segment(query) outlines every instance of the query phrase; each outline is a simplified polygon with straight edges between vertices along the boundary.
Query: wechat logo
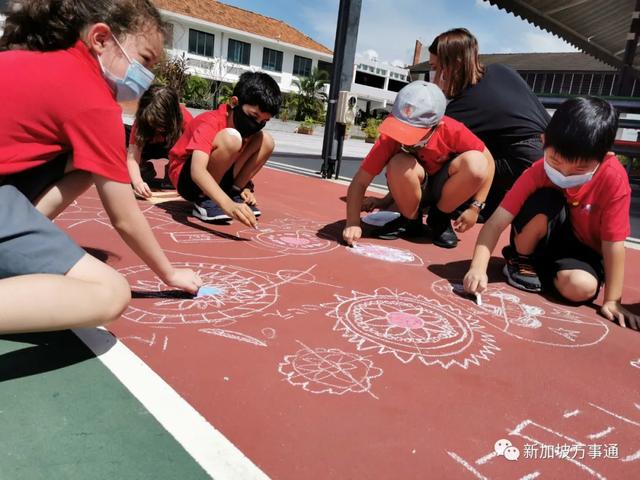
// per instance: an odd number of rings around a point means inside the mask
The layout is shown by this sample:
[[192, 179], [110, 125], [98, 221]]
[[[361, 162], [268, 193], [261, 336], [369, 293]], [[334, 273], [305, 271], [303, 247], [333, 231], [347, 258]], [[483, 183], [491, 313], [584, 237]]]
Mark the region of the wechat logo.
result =
[[499, 439], [494, 445], [494, 450], [497, 456], [504, 456], [505, 460], [514, 461], [518, 460], [520, 453], [519, 449], [513, 446], [509, 440], [505, 439]]

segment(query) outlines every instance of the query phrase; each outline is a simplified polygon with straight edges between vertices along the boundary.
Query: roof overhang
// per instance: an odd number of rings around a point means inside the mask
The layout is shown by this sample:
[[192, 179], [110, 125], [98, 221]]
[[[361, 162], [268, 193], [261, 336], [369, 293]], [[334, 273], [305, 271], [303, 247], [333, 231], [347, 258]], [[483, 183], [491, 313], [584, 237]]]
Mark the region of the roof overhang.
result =
[[[640, 14], [636, 12], [636, 0], [569, 0], [565, 2], [554, 0], [485, 0], [501, 9], [505, 10], [561, 38], [579, 49], [616, 68], [622, 68], [626, 44], [630, 35], [637, 41], [639, 32], [631, 32], [632, 20], [636, 19], [635, 26]], [[633, 70], [636, 75], [640, 75], [640, 55], [636, 55], [633, 64]]]

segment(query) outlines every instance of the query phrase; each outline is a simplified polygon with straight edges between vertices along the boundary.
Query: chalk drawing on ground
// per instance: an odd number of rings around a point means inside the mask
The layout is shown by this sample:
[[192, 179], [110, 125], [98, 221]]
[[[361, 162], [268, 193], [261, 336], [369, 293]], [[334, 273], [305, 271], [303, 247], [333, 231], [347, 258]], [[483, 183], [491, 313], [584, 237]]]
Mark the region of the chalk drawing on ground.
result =
[[371, 381], [383, 374], [383, 370], [374, 366], [370, 359], [361, 355], [345, 352], [339, 349], [319, 347], [313, 349], [299, 341], [298, 342], [303, 348], [291, 355], [286, 355], [278, 367], [279, 371], [291, 385], [300, 386], [306, 391], [317, 394], [326, 393], [337, 395], [343, 395], [347, 393], [367, 393], [373, 397], [379, 399], [371, 390]]
[[85, 224], [95, 224], [113, 229], [111, 222], [107, 214], [100, 204], [96, 206], [88, 205], [80, 205], [76, 199], [59, 215], [55, 218], [54, 223], [67, 229], [72, 229]]
[[447, 303], [507, 334], [524, 341], [567, 348], [592, 346], [599, 343], [608, 335], [609, 327], [605, 321], [557, 306], [543, 308], [525, 303], [515, 294], [513, 289], [503, 284], [490, 284], [488, 288], [482, 295], [482, 306], [478, 305], [464, 294], [462, 283], [451, 283], [447, 280], [438, 280], [432, 284], [432, 291]]
[[[580, 408], [560, 415], [556, 421], [550, 420], [541, 421], [525, 418], [514, 427], [506, 429], [511, 443], [520, 449], [521, 453], [518, 465], [525, 470], [533, 464], [537, 470], [527, 474], [515, 471], [513, 466], [508, 467], [514, 479], [533, 478], [552, 478], [558, 474], [558, 462], [564, 462], [565, 467], [562, 471], [571, 478], [593, 478], [601, 480], [608, 478], [605, 469], [617, 463], [616, 471], [629, 466], [629, 474], [640, 461], [640, 451], [637, 443], [622, 440], [640, 438], [640, 423], [621, 414], [593, 403], [589, 403]], [[495, 453], [489, 441], [486, 450], [475, 460], [470, 460], [479, 455], [463, 455], [454, 451], [447, 451], [448, 456], [468, 472], [470, 478], [490, 480], [494, 472], [501, 471], [500, 478], [504, 478], [504, 472], [500, 467], [501, 458]], [[594, 433], [588, 434], [587, 424], [591, 425]]]
[[[127, 277], [133, 292], [145, 300], [134, 300], [122, 317], [135, 323], [156, 325], [213, 324], [219, 329], [234, 324], [237, 320], [250, 317], [264, 311], [276, 303], [279, 297], [279, 287], [286, 284], [298, 282], [311, 285], [315, 279], [311, 272], [315, 265], [303, 271], [284, 270], [273, 273], [263, 272], [230, 265], [221, 265], [205, 263], [174, 263], [177, 268], [189, 268], [197, 271], [211, 294], [193, 297], [182, 292], [168, 291], [168, 287], [145, 265], [134, 266], [121, 269], [120, 273]], [[221, 336], [225, 336], [217, 331], [208, 333]], [[226, 338], [231, 338], [233, 334], [227, 334]]]
[[409, 250], [373, 244], [367, 243], [358, 243], [352, 247], [346, 247], [347, 251], [353, 254], [369, 258], [392, 263], [399, 263], [407, 265], [423, 266], [424, 264], [421, 258]]
[[417, 359], [425, 365], [438, 365], [446, 369], [454, 365], [467, 369], [471, 365], [478, 366], [482, 360], [488, 361], [495, 352], [500, 350], [493, 335], [486, 332], [485, 328], [479, 321], [448, 305], [444, 305], [435, 300], [405, 292], [393, 291], [387, 288], [379, 288], [370, 294], [353, 291], [351, 297], [336, 296], [339, 304], [327, 314], [337, 319], [334, 330], [338, 331], [361, 351], [374, 350], [381, 354], [391, 354], [405, 364]]
[[640, 369], [640, 358], [630, 361], [630, 364], [632, 367]]

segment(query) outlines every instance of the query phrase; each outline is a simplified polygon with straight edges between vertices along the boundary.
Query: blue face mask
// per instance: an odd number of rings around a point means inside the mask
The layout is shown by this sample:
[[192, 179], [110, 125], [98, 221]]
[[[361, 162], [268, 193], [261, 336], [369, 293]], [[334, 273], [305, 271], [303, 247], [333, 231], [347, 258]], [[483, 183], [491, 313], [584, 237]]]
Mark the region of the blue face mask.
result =
[[585, 174], [566, 176], [551, 166], [545, 159], [543, 163], [545, 172], [552, 183], [563, 189], [572, 188], [582, 185], [590, 181], [597, 170], [597, 166], [594, 171]]
[[106, 69], [104, 67], [98, 56], [98, 59], [104, 76], [107, 81], [116, 94], [116, 101], [123, 102], [138, 100], [151, 85], [154, 79], [154, 74], [137, 61], [130, 58], [114, 35], [114, 40], [129, 62], [129, 66], [125, 74], [124, 78], [118, 78]]

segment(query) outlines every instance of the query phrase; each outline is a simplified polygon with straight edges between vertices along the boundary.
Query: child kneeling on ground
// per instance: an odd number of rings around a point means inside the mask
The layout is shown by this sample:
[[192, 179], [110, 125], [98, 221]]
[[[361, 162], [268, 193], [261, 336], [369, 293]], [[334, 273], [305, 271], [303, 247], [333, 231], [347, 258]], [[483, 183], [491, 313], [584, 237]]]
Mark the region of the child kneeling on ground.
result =
[[259, 72], [246, 72], [240, 78], [235, 87], [229, 104], [223, 104], [216, 110], [198, 115], [187, 127], [184, 133], [169, 153], [169, 177], [181, 196], [194, 204], [193, 215], [205, 221], [217, 221], [234, 219], [252, 227], [256, 225], [256, 218], [260, 213], [253, 191], [252, 179], [264, 165], [274, 150], [274, 140], [268, 133], [261, 131], [271, 117], [278, 113], [282, 99], [278, 85], [269, 75]]
[[[476, 223], [492, 182], [494, 169], [493, 158], [482, 142], [462, 124], [444, 115], [446, 100], [444, 94], [435, 84], [423, 81], [415, 81], [404, 87], [398, 94], [391, 113], [380, 126], [380, 137], [360, 166], [348, 189], [347, 202], [347, 220], [343, 235], [345, 242], [351, 245], [361, 237], [360, 212], [388, 206], [393, 200], [402, 216], [373, 233], [379, 238], [390, 239], [400, 236], [418, 236], [422, 234], [422, 207], [430, 206], [427, 222], [435, 245], [445, 248], [454, 248], [459, 240], [451, 227], [450, 214], [463, 205], [464, 210], [457, 218], [455, 225], [458, 232], [464, 232]], [[363, 203], [363, 196], [372, 181], [385, 167], [390, 194], [373, 206], [369, 198]]]
[[149, 199], [152, 195], [150, 186], [157, 187], [171, 186], [168, 176], [168, 167], [165, 165], [165, 175], [162, 181], [156, 180], [156, 172], [151, 160], [167, 160], [169, 151], [173, 147], [193, 117], [186, 107], [180, 104], [178, 94], [174, 88], [162, 85], [153, 85], [141, 96], [135, 116], [135, 121], [131, 129], [127, 157], [127, 165], [134, 191], [138, 196]]
[[506, 261], [504, 272], [509, 283], [519, 289], [536, 292], [546, 289], [553, 290], [569, 302], [589, 302], [596, 298], [601, 284], [605, 283], [604, 302], [600, 312], [610, 320], [618, 320], [623, 326], [625, 317], [633, 328], [640, 328], [639, 318], [621, 306], [625, 258], [624, 241], [630, 232], [630, 206], [631, 190], [626, 172], [614, 154], [610, 152], [617, 129], [617, 111], [603, 99], [589, 97], [568, 99], [556, 111], [544, 133], [544, 156], [525, 171], [506, 195], [500, 206], [483, 227], [479, 235], [470, 269], [464, 279], [465, 289], [471, 293], [480, 293], [486, 289], [488, 261], [502, 231], [511, 223], [511, 244], [503, 250]]

